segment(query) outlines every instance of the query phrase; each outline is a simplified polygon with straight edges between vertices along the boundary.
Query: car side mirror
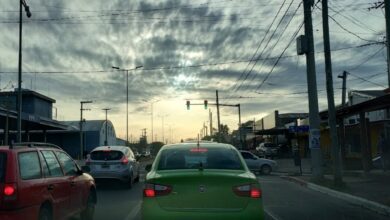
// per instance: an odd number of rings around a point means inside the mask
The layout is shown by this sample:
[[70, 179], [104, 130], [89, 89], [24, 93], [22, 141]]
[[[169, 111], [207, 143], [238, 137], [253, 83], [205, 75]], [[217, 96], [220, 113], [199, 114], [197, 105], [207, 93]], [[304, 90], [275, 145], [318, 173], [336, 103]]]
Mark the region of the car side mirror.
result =
[[152, 168], [152, 164], [148, 164], [145, 166], [145, 170], [148, 172], [150, 172], [151, 168]]
[[89, 173], [91, 171], [89, 166], [82, 166], [81, 169], [82, 172], [85, 173]]

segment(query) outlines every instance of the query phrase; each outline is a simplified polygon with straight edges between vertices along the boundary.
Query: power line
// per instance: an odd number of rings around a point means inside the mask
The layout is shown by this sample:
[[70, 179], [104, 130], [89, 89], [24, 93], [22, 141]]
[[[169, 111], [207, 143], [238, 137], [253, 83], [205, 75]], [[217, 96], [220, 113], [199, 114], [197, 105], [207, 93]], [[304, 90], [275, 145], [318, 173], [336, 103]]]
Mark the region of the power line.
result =
[[378, 42], [376, 41], [370, 40], [363, 38], [355, 33], [349, 30], [342, 25], [334, 18], [330, 15], [327, 16], [332, 20], [342, 29], [348, 33], [364, 41], [371, 42]]
[[304, 21], [294, 34], [287, 46], [286, 46], [273, 66], [270, 71], [263, 80], [260, 84], [256, 89], [256, 91], [259, 91], [269, 77], [272, 73], [274, 69], [277, 65], [284, 54], [285, 52], [290, 46], [294, 41], [300, 30], [303, 27], [304, 23]]
[[[233, 92], [237, 91], [242, 84], [242, 82], [238, 88], [236, 87], [243, 76], [244, 76], [247, 69], [252, 61], [254, 61], [255, 56], [256, 56], [258, 51], [266, 38], [266, 37], [271, 29], [271, 28], [276, 20], [282, 9], [284, 5], [287, 0], [284, 0], [282, 4], [275, 15], [263, 38], [262, 39], [255, 52], [252, 57], [250, 62], [248, 62], [248, 63], [244, 70], [241, 74], [237, 81], [231, 89]], [[263, 52], [262, 52], [259, 57], [261, 57], [261, 56]]]
[[[240, 64], [250, 62], [254, 60], [234, 60], [236, 61], [231, 61], [211, 63], [207, 63], [194, 65], [180, 66], [157, 67], [151, 67], [149, 68], [145, 67], [136, 71], [140, 72], [147, 71], [168, 70], [177, 69], [196, 68], [199, 68], [211, 66], [217, 66], [235, 64]], [[106, 73], [119, 72], [115, 70], [82, 70], [80, 71], [35, 71], [23, 72], [25, 73], [48, 74], [76, 74], [81, 73], [79, 74], [100, 73]], [[345, 47], [343, 48], [333, 49], [332, 52], [336, 52], [341, 51], [361, 48], [369, 46], [380, 45], [384, 44], [384, 42], [371, 42], [373, 43], [361, 44], [363, 45]], [[261, 58], [255, 59], [255, 61], [268, 60], [277, 60], [290, 58], [297, 57], [297, 55], [286, 55], [284, 56], [273, 57], [265, 58]], [[0, 73], [4, 74], [8, 73], [12, 74], [18, 72], [10, 71], [0, 71]], [[323, 51], [319, 51], [318, 53], [323, 53]]]
[[[296, 15], [298, 11], [302, 4], [299, 4], [290, 20], [288, 22], [286, 26], [283, 30], [279, 37], [270, 51], [268, 57], [272, 55], [271, 54], [275, 48], [279, 43], [288, 26], [289, 26], [291, 22]], [[294, 36], [293, 39], [297, 35], [302, 27], [303, 23], [298, 27], [298, 28], [296, 32], [292, 35]], [[280, 56], [281, 57], [282, 57], [287, 49], [290, 45], [289, 44], [285, 50], [284, 50]], [[260, 67], [260, 71], [265, 64], [265, 61], [264, 60]], [[252, 81], [255, 81], [257, 74], [256, 74], [252, 77]], [[279, 58], [276, 60], [276, 64], [278, 63], [281, 58]]]
[[381, 84], [373, 82], [364, 78], [353, 74], [349, 72], [349, 76], [350, 75], [365, 82], [367, 82], [373, 85], [379, 86], [386, 89], [387, 87]]

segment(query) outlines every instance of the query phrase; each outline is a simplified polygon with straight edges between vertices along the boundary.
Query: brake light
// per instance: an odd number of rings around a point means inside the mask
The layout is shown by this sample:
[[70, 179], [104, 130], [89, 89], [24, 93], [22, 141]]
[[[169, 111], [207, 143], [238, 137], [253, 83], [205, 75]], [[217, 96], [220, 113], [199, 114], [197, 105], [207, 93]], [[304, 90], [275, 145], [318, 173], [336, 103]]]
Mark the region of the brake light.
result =
[[129, 162], [128, 158], [124, 156], [123, 157], [121, 160], [121, 162], [123, 165], [127, 165]]
[[261, 198], [262, 194], [261, 188], [260, 190], [255, 184], [248, 184], [246, 185], [241, 185], [233, 188], [234, 193], [239, 196], [255, 198]]
[[12, 196], [15, 192], [16, 190], [14, 186], [12, 185], [6, 185], [4, 188], [4, 195], [8, 196]]
[[164, 185], [154, 184], [145, 184], [144, 193], [144, 197], [151, 197], [162, 196], [170, 194], [172, 190], [172, 187]]
[[17, 198], [17, 185], [13, 183], [9, 184], [5, 184], [3, 190], [2, 190], [3, 192], [3, 196], [4, 194], [3, 200], [11, 201], [15, 201]]
[[208, 151], [208, 149], [206, 148], [194, 148], [190, 150], [191, 152], [196, 153], [203, 153]]

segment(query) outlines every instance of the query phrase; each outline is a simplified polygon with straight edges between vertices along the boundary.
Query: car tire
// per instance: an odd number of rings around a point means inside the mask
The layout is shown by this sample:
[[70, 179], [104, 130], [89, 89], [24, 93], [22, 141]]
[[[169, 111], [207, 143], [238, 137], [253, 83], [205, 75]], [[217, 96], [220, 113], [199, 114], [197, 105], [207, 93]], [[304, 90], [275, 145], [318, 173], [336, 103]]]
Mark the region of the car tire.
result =
[[266, 164], [264, 165], [262, 165], [260, 169], [261, 173], [265, 175], [269, 175], [272, 171], [272, 170], [271, 166], [270, 166]]
[[127, 183], [126, 182], [126, 187], [129, 189], [131, 189], [133, 185], [134, 181], [133, 183], [133, 178], [131, 175], [130, 177]]
[[37, 219], [42, 220], [52, 220], [52, 214], [50, 208], [46, 206], [42, 206], [39, 212], [39, 218]]
[[138, 183], [140, 180], [140, 176], [139, 172], [138, 172], [136, 177], [134, 181], [136, 183]]
[[95, 205], [94, 195], [93, 196], [92, 192], [91, 192], [88, 198], [86, 208], [82, 211], [80, 215], [81, 219], [82, 220], [93, 220], [94, 216], [95, 208], [96, 203]]

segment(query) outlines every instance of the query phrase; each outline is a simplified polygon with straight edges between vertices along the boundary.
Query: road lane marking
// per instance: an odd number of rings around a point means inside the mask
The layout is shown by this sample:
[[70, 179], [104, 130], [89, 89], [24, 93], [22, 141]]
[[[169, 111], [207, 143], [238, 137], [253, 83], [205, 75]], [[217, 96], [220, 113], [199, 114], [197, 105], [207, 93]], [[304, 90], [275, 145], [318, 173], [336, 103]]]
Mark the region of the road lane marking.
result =
[[135, 219], [135, 217], [139, 214], [141, 207], [141, 202], [138, 202], [134, 207], [129, 213], [124, 220], [131, 220]]
[[268, 209], [264, 208], [264, 212], [274, 220], [280, 220], [282, 219], [270, 211]]

